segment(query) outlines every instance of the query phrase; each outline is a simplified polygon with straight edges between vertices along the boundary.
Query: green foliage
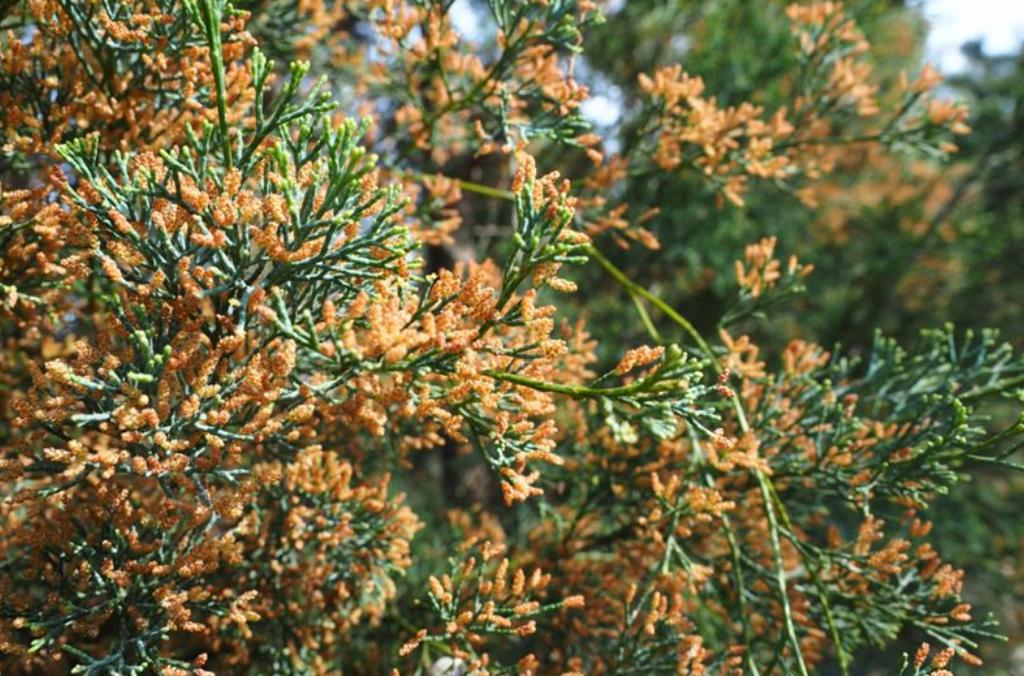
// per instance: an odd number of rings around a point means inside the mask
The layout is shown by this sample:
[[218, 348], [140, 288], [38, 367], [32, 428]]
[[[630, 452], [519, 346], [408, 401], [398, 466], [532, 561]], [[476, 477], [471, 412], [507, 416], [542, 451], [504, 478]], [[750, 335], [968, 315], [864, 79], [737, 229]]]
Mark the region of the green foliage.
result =
[[[931, 98], [937, 75], [920, 64], [921, 12], [887, 0], [839, 4], [687, 0], [610, 3], [606, 16], [585, 0], [361, 1], [0, 2], [0, 103], [5, 109], [0, 178], [0, 669], [17, 673], [438, 673], [865, 673], [899, 664], [900, 675], [939, 673], [952, 658], [1013, 670], [999, 634], [1020, 635], [1009, 598], [1022, 598], [1018, 517], [1024, 401], [1019, 312], [1021, 60], [969, 50], [972, 70], [951, 82], [974, 105], [969, 136], [962, 108]], [[588, 122], [584, 102], [594, 93], [614, 108], [606, 126]]]

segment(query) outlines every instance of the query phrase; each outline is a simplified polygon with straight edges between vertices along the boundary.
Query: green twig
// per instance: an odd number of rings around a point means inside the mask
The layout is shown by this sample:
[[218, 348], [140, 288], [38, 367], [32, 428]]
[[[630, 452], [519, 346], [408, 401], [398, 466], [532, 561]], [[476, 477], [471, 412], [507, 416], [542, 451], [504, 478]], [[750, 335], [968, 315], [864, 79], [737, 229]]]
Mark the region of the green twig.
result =
[[765, 511], [768, 521], [771, 546], [775, 565], [776, 581], [779, 591], [786, 634], [795, 656], [799, 673], [803, 676], [809, 676], [803, 657], [792, 616], [792, 610], [789, 602], [784, 565], [782, 558], [778, 524], [770, 493], [769, 482], [766, 476], [760, 470], [755, 473], [765, 506]]
[[[489, 197], [511, 201], [515, 201], [515, 195], [510, 191], [489, 186], [482, 184], [469, 181], [441, 175], [445, 178], [457, 182], [461, 189], [465, 191], [474, 193]], [[426, 180], [439, 175], [426, 173], [419, 173], [414, 176], [420, 180]]]
[[219, 4], [214, 0], [201, 0], [200, 9], [209, 48], [213, 73], [215, 82], [219, 125], [220, 130], [222, 150], [226, 169], [230, 171], [233, 165], [232, 154], [227, 117], [227, 101], [225, 77], [225, 70], [220, 30], [221, 14]]
[[504, 371], [488, 370], [483, 374], [495, 379], [509, 382], [536, 390], [567, 395], [576, 398], [587, 398], [618, 397], [627, 396], [645, 391], [653, 391], [667, 383], [651, 383], [645, 380], [641, 380], [624, 386], [601, 388], [593, 388], [581, 385], [566, 385], [533, 379]]
[[592, 245], [587, 245], [583, 249], [589, 256], [599, 263], [612, 278], [627, 290], [630, 294], [641, 297], [656, 307], [684, 330], [708, 359], [716, 373], [720, 372], [716, 357], [710, 347], [693, 325], [664, 301], [641, 286], [632, 281], [618, 268], [606, 258]]
[[963, 402], [971, 401], [995, 394], [1000, 394], [1018, 386], [1024, 385], [1024, 373], [992, 384], [987, 386], [976, 388], [957, 397]]
[[793, 528], [788, 514], [772, 482], [768, 481], [768, 485], [773, 501], [781, 519], [786, 537], [791, 541], [800, 555], [816, 589], [817, 595], [822, 605], [826, 623], [831, 638], [835, 646], [839, 666], [842, 676], [849, 676], [849, 656], [846, 651], [827, 596], [825, 586], [821, 579], [818, 562], [813, 560], [802, 551], [801, 544], [793, 533]]

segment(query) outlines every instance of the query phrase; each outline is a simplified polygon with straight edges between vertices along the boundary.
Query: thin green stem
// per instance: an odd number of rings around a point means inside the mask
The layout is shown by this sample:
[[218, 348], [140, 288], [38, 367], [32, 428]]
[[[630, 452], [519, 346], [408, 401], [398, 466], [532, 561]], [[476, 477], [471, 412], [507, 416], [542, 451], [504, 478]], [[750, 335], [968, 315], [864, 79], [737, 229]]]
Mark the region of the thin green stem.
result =
[[784, 565], [782, 558], [778, 524], [772, 499], [770, 493], [769, 482], [761, 471], [755, 472], [765, 506], [765, 511], [768, 522], [770, 539], [775, 566], [776, 582], [778, 588], [787, 638], [793, 650], [799, 673], [803, 676], [808, 676], [807, 666], [804, 661], [792, 615], [792, 611], [788, 596]]
[[629, 295], [636, 308], [639, 316], [647, 332], [654, 341], [660, 344], [664, 343], [663, 339], [652, 321], [640, 298], [633, 294]]
[[[493, 198], [511, 201], [515, 201], [515, 196], [513, 192], [470, 181], [443, 176], [449, 180], [456, 181], [462, 190]], [[419, 173], [415, 176], [420, 180], [425, 180], [436, 176], [428, 173]]]
[[976, 388], [958, 397], [962, 403], [982, 398], [990, 395], [1003, 393], [1010, 389], [1024, 384], [1024, 373], [1016, 376], [997, 382], [987, 386]]
[[225, 70], [220, 30], [221, 14], [220, 9], [215, 0], [202, 0], [200, 7], [209, 48], [213, 73], [215, 82], [219, 125], [222, 149], [226, 170], [231, 171], [233, 164], [232, 152], [229, 134], [229, 127], [227, 119], [227, 101], [225, 75]]
[[492, 378], [531, 388], [536, 390], [567, 395], [576, 398], [594, 398], [626, 396], [645, 391], [656, 389], [662, 383], [652, 384], [643, 380], [624, 386], [601, 388], [593, 388], [581, 385], [566, 385], [538, 380], [503, 371], [487, 370], [482, 373]]
[[842, 639], [828, 600], [825, 587], [820, 575], [820, 568], [817, 561], [813, 560], [803, 552], [799, 543], [793, 533], [792, 522], [773, 484], [769, 479], [767, 483], [775, 506], [778, 511], [787, 537], [798, 551], [811, 578], [822, 606], [830, 636], [835, 646], [839, 666], [842, 676], [849, 676], [849, 656], [845, 650]]
[[647, 300], [686, 332], [702, 352], [709, 360], [716, 373], [720, 372], [716, 357], [710, 347], [693, 325], [663, 300], [631, 280], [618, 268], [605, 257], [592, 245], [587, 245], [583, 248], [587, 254], [601, 265], [610, 276], [631, 294]]
[[514, 201], [515, 197], [511, 191], [495, 188], [481, 184], [459, 179], [458, 182], [461, 189], [467, 191], [476, 193], [481, 195], [510, 201]]
[[999, 458], [994, 458], [973, 454], [969, 454], [965, 457], [972, 461], [994, 465], [1018, 471], [1024, 471], [1024, 463], [1017, 463], [1012, 461]]

